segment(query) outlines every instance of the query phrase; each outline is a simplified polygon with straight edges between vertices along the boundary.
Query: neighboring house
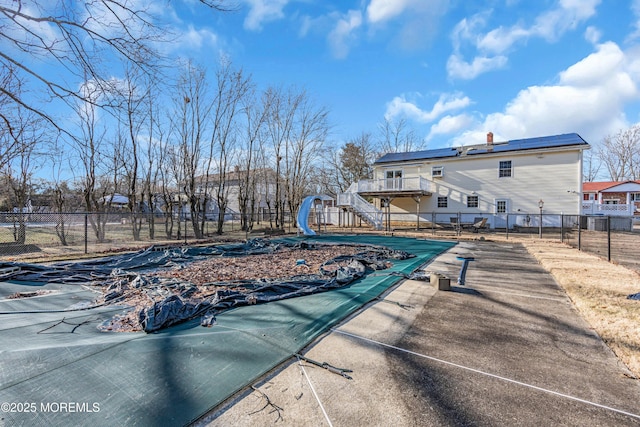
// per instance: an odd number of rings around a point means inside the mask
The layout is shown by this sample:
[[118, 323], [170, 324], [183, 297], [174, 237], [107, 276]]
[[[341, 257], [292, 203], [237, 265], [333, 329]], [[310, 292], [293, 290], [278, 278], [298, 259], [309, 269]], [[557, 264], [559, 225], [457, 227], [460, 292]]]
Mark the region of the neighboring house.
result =
[[[250, 171], [256, 176], [255, 183], [255, 204], [256, 214], [262, 214], [270, 209], [275, 209], [275, 199], [276, 173], [271, 169], [265, 168]], [[246, 175], [246, 171], [234, 171], [225, 174], [225, 189], [228, 199], [226, 210], [227, 214], [240, 213], [240, 203], [239, 198], [241, 185]], [[201, 176], [197, 178], [198, 186], [196, 190], [197, 193], [203, 193], [206, 187], [209, 195], [210, 205], [207, 209], [207, 213], [213, 213], [217, 214], [218, 210], [215, 197], [219, 182], [221, 178], [219, 174], [213, 174], [208, 177], [208, 182], [205, 181], [205, 176]]]
[[582, 210], [584, 214], [588, 214], [616, 216], [640, 216], [640, 180], [631, 180], [627, 181], [589, 182], [583, 183], [582, 191], [583, 193], [583, 199]]
[[[357, 213], [380, 228], [381, 211], [386, 209], [397, 219], [404, 213], [407, 221], [431, 220], [437, 215], [436, 221], [448, 220], [452, 214], [459, 214], [464, 222], [480, 216], [488, 217], [489, 225], [503, 227], [507, 214], [521, 214], [527, 226], [531, 220], [530, 214], [539, 214], [542, 200], [544, 213], [580, 214], [582, 205], [581, 191], [582, 187], [583, 151], [591, 147], [576, 133], [493, 143], [493, 133], [488, 133], [486, 144], [412, 152], [392, 153], [380, 157], [374, 164], [373, 179], [361, 181], [352, 185], [347, 193], [339, 196], [338, 204]], [[374, 199], [374, 204], [363, 205], [363, 197]], [[364, 211], [374, 209], [378, 210], [368, 215]]]

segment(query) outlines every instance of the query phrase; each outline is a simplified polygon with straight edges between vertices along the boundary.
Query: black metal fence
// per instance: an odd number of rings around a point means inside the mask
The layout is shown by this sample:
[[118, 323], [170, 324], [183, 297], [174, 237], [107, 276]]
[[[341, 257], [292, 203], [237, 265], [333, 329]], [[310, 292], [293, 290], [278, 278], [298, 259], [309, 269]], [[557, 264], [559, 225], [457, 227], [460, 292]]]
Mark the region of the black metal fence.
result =
[[[32, 213], [0, 212], [0, 258], [24, 259], [26, 254], [59, 256], [88, 253], [99, 253], [154, 244], [187, 244], [219, 237], [215, 218], [206, 218], [199, 233], [194, 230], [193, 222], [189, 216], [136, 215], [120, 212], [105, 214], [83, 213]], [[422, 234], [448, 238], [486, 234], [497, 235], [507, 239], [511, 236], [559, 240], [582, 251], [592, 253], [610, 261], [619, 263], [640, 272], [640, 224], [630, 217], [588, 216], [536, 213], [494, 214], [447, 212], [438, 211], [416, 214], [388, 212], [378, 216], [380, 231], [416, 231]], [[275, 229], [275, 213], [264, 212], [254, 218], [252, 231], [242, 230], [240, 215], [226, 214], [221, 235], [247, 238], [256, 233], [276, 234], [280, 232], [296, 232], [295, 221], [287, 214], [283, 228]], [[312, 209], [308, 224], [318, 232], [373, 230], [373, 226], [354, 213], [340, 210], [333, 215], [320, 215]]]
[[[513, 236], [557, 240], [583, 251], [597, 255], [609, 261], [618, 263], [640, 272], [640, 222], [629, 216], [605, 216], [534, 213], [522, 213], [496, 214], [445, 212], [422, 212], [418, 215], [406, 213], [385, 212], [381, 217], [382, 231], [392, 232], [413, 231], [437, 237], [470, 237], [476, 233], [500, 236], [507, 239]], [[372, 225], [355, 217], [355, 213], [349, 213], [349, 219], [344, 221], [342, 227], [353, 229], [374, 227]]]
[[[217, 219], [213, 217], [196, 221], [199, 230], [194, 229], [194, 222], [189, 215], [164, 216], [160, 215], [135, 215], [124, 212], [100, 213], [40, 213], [0, 212], [0, 257], [18, 259], [26, 254], [35, 255], [66, 255], [105, 252], [154, 244], [180, 243], [186, 244], [219, 236]], [[225, 216], [222, 231], [223, 235], [235, 234], [249, 236], [249, 230], [242, 230], [240, 214], [229, 214]], [[275, 226], [275, 214], [264, 212], [254, 218], [253, 230], [272, 230]], [[291, 221], [290, 215], [285, 215], [284, 231], [290, 231], [294, 225]]]

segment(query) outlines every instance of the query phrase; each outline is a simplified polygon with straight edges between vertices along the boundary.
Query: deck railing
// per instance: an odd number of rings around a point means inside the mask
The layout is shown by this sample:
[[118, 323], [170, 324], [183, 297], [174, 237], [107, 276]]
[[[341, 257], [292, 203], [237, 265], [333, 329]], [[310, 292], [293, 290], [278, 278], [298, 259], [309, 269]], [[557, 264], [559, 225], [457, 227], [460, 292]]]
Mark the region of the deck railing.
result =
[[355, 191], [359, 193], [394, 191], [430, 191], [430, 181], [422, 177], [407, 177], [405, 178], [393, 178], [373, 179], [361, 180], [355, 183]]
[[582, 215], [595, 215], [616, 216], [625, 215], [632, 216], [634, 215], [635, 205], [633, 204], [601, 204], [594, 201], [583, 201], [582, 206]]

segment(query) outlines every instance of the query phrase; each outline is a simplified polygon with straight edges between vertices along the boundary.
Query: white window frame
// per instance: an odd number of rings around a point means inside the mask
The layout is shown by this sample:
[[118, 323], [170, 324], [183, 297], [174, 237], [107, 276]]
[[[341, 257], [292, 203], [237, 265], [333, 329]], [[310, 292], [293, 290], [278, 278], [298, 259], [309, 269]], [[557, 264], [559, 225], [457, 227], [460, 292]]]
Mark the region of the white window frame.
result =
[[[479, 197], [476, 195], [467, 195], [467, 208], [478, 208], [479, 206]], [[469, 198], [474, 198], [475, 200], [475, 204], [474, 206], [470, 206], [469, 202]]]
[[[437, 199], [437, 207], [441, 209], [445, 209], [448, 208], [448, 197], [446, 196], [438, 196]], [[444, 206], [441, 206], [441, 202], [443, 202]]]
[[[495, 213], [498, 214], [507, 214], [509, 211], [509, 203], [508, 199], [496, 199], [494, 209], [495, 207]], [[499, 204], [504, 203], [504, 211], [500, 211]]]
[[[498, 174], [498, 178], [512, 178], [513, 176], [513, 161], [511, 160], [501, 160], [503, 161], [499, 161]], [[509, 163], [509, 168], [504, 168], [503, 170], [502, 165], [504, 163]], [[509, 175], [502, 175], [502, 171], [509, 171]]]
[[432, 178], [440, 178], [444, 177], [444, 166], [432, 166], [431, 170], [431, 174]]

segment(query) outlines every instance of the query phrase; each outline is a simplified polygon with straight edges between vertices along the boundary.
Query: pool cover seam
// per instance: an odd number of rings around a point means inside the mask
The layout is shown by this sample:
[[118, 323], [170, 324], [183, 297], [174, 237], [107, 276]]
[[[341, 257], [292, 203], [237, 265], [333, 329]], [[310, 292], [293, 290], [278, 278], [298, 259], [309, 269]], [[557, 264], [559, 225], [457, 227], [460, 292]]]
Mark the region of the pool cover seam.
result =
[[547, 393], [582, 403], [635, 418], [640, 420], [640, 415], [629, 412], [569, 395], [505, 377], [494, 374], [459, 364], [423, 354], [361, 336], [337, 329], [332, 328], [331, 331], [347, 336], [399, 351], [430, 360], [465, 370], [507, 382]]

